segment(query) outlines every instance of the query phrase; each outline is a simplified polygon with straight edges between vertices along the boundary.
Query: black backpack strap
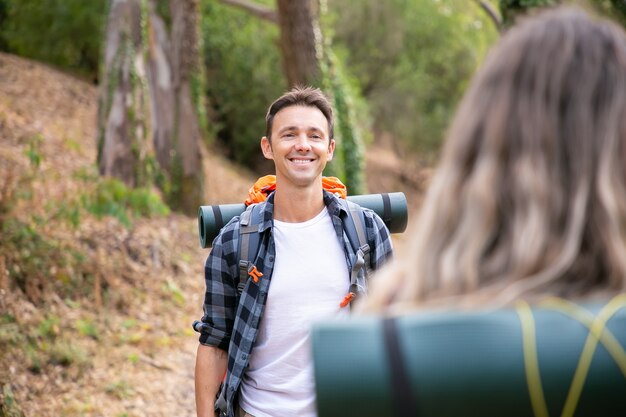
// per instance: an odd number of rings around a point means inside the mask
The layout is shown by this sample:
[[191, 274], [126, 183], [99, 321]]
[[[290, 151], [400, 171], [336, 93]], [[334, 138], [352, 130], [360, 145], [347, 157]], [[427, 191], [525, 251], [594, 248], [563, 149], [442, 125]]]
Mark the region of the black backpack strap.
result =
[[394, 318], [385, 318], [382, 323], [383, 327], [384, 341], [390, 367], [392, 391], [392, 395], [395, 411], [395, 415], [399, 417], [414, 417], [418, 416], [414, 398], [411, 391], [411, 385], [408, 376], [404, 359], [404, 354], [400, 345], [396, 319]]
[[254, 266], [254, 261], [258, 253], [260, 242], [260, 237], [259, 228], [262, 219], [260, 217], [261, 210], [258, 209], [257, 204], [253, 204], [246, 209], [240, 216], [240, 227], [239, 231], [240, 235], [239, 242], [239, 279], [237, 287], [238, 293], [241, 294], [246, 284], [249, 273]]

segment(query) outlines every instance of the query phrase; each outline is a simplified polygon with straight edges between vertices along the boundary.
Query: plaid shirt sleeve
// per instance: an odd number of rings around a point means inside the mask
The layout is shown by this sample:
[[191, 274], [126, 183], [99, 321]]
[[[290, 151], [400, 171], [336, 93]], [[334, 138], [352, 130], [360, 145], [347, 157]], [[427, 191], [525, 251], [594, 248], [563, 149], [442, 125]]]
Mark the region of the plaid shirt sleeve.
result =
[[369, 244], [370, 244], [370, 263], [372, 270], [378, 270], [388, 261], [393, 257], [393, 247], [390, 233], [383, 221], [375, 212], [369, 209], [364, 209], [364, 215]]
[[239, 217], [235, 217], [224, 227], [212, 245], [212, 249], [205, 263], [205, 280], [206, 288], [203, 307], [204, 313], [199, 327], [200, 335], [199, 340], [200, 344], [215, 346], [228, 352], [229, 345], [235, 318], [237, 303], [237, 294], [236, 283], [239, 273], [237, 261]]

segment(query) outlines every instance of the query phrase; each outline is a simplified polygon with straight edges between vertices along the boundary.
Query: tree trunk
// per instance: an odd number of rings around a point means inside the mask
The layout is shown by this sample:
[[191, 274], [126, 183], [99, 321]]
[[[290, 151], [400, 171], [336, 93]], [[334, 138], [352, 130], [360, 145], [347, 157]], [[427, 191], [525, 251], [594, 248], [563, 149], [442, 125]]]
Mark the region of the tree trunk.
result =
[[[191, 85], [199, 70], [199, 19], [198, 0], [171, 0], [164, 4], [170, 8], [157, 8], [158, 0], [145, 3], [141, 0], [112, 0], [106, 39], [105, 76], [103, 80], [99, 114], [99, 164], [102, 175], [116, 176], [130, 186], [145, 185], [158, 178], [164, 178], [159, 184], [165, 193], [170, 206], [193, 215], [204, 199], [203, 174], [201, 155], [201, 131]], [[152, 152], [163, 175], [147, 177], [151, 168], [147, 162]], [[149, 119], [153, 150], [150, 144], [145, 121]], [[159, 17], [157, 10], [168, 15]], [[144, 97], [148, 97], [148, 104], [144, 103]]]
[[107, 25], [104, 65], [99, 103], [98, 124], [98, 162], [100, 175], [117, 177], [130, 187], [141, 185], [145, 180], [141, 169], [137, 169], [145, 153], [146, 137], [144, 91], [142, 80], [144, 71], [143, 66], [140, 0], [112, 0]]
[[147, 74], [150, 95], [151, 130], [156, 159], [161, 169], [168, 173], [171, 169], [170, 157], [171, 158], [172, 137], [174, 129], [174, 113], [172, 109], [175, 95], [172, 76], [171, 59], [171, 47], [167, 29], [164, 20], [155, 13], [153, 4], [149, 4], [149, 17]]
[[312, 7], [312, 0], [277, 0], [278, 18], [280, 29], [280, 45], [282, 53], [284, 73], [290, 86], [301, 85], [317, 85], [320, 80], [320, 68], [316, 44], [316, 14]]
[[172, 149], [170, 171], [172, 188], [169, 198], [171, 206], [190, 214], [195, 214], [204, 199], [202, 162], [200, 155], [201, 132], [198, 120], [198, 112], [192, 96], [191, 85], [193, 76], [199, 69], [199, 0], [170, 0], [170, 7], [172, 22], [171, 39], [172, 74], [174, 97], [173, 107], [174, 121], [174, 129], [172, 137]]

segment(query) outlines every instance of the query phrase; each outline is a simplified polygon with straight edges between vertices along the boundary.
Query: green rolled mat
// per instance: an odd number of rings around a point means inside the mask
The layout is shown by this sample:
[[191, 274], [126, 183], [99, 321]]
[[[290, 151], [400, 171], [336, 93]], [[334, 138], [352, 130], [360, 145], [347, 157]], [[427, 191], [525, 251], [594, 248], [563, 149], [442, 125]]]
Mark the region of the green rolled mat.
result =
[[[392, 416], [453, 417], [473, 416], [488, 417], [563, 417], [562, 412], [589, 333], [588, 328], [563, 312], [545, 308], [534, 308], [531, 313], [535, 329], [535, 343], [523, 348], [523, 342], [529, 333], [523, 336], [520, 316], [515, 309], [477, 313], [426, 313], [400, 317], [392, 320], [379, 317], [354, 318], [341, 321], [317, 323], [312, 332], [314, 366], [319, 417], [351, 416], [370, 417]], [[601, 341], [586, 357], [592, 360], [574, 405], [572, 416], [624, 417], [626, 412], [626, 356], [622, 357], [622, 369]], [[626, 343], [626, 312], [622, 308], [605, 325], [622, 351]], [[525, 354], [536, 351], [538, 378], [527, 377]], [[529, 379], [534, 390], [540, 385], [541, 395], [533, 398], [544, 398], [544, 407], [533, 408], [529, 387]], [[387, 323], [393, 323], [396, 330], [397, 351], [391, 348]], [[402, 371], [391, 365], [402, 363]], [[404, 391], [406, 397], [398, 397]]]
[[[347, 199], [364, 207], [372, 210], [378, 214], [382, 219], [391, 233], [401, 233], [406, 229], [408, 218], [407, 202], [404, 193], [400, 192], [390, 193], [372, 194], [348, 196]], [[198, 214], [198, 224], [200, 243], [202, 248], [210, 247], [214, 239], [219, 233], [222, 227], [228, 223], [232, 218], [239, 215], [245, 210], [246, 206], [242, 203], [240, 204], [230, 204], [207, 206], [200, 206]]]

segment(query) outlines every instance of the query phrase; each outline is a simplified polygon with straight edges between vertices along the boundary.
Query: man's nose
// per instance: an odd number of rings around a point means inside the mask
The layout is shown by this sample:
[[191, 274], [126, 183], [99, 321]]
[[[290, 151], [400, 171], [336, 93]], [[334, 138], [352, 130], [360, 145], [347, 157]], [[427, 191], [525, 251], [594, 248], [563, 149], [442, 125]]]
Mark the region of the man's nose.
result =
[[310, 150], [311, 148], [308, 138], [305, 134], [301, 134], [303, 135], [298, 135], [298, 137], [295, 146], [296, 150], [300, 152], [306, 152]]

